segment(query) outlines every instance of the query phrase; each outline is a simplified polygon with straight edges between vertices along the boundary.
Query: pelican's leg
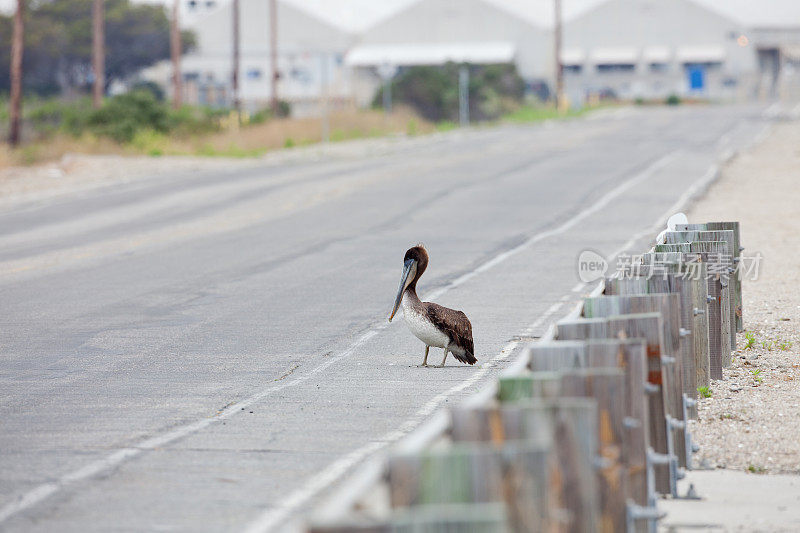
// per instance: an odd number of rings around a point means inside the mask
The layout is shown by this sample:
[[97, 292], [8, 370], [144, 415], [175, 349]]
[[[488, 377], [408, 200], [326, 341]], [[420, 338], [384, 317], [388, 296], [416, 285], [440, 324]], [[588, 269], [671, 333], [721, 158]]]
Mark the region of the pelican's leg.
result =
[[423, 367], [427, 367], [427, 360], [430, 346], [426, 345], [424, 360], [422, 364]]
[[448, 348], [444, 348], [444, 357], [441, 364], [438, 366], [443, 367], [444, 367], [445, 363], [448, 353]]

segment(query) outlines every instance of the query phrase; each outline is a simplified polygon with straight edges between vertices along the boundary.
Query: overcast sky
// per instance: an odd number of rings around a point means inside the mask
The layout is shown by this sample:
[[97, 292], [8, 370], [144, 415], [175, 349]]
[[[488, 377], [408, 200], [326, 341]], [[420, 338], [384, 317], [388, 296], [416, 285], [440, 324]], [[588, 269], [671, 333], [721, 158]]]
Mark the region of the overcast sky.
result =
[[[420, 0], [284, 0], [312, 12], [324, 19], [352, 31], [358, 31], [404, 7]], [[725, 14], [747, 25], [800, 25], [800, 0], [694, 0]], [[486, 0], [505, 7], [540, 24], [544, 21], [551, 21], [553, 0]], [[563, 0], [564, 17], [568, 18], [606, 0]], [[0, 0], [0, 8], [7, 10], [15, 4], [15, 0]], [[150, 2], [171, 3], [171, 0], [133, 0]], [[667, 3], [672, 0], [654, 0]]]

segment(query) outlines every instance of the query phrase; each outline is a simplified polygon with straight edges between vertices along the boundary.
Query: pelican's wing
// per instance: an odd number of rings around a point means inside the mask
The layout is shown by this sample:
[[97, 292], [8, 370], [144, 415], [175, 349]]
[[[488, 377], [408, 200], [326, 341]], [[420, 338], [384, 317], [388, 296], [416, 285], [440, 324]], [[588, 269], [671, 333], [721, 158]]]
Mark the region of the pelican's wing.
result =
[[468, 364], [474, 364], [477, 360], [474, 355], [474, 347], [471, 324], [466, 314], [461, 311], [450, 309], [434, 303], [425, 303], [428, 319], [439, 329], [447, 334], [450, 338], [451, 342], [465, 351], [464, 357], [453, 354], [458, 360]]

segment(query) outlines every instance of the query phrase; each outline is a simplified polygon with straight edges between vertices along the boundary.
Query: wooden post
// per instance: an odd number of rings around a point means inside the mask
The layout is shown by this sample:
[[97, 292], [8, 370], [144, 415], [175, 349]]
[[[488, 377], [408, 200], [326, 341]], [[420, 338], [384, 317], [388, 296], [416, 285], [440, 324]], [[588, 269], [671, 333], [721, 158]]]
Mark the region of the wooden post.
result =
[[582, 368], [619, 368], [625, 373], [625, 416], [636, 423], [626, 425], [629, 446], [624, 460], [628, 471], [628, 481], [632, 498], [637, 505], [649, 506], [646, 451], [649, 444], [649, 422], [645, 384], [647, 380], [647, 370], [646, 343], [641, 339], [597, 339], [599, 340], [540, 342], [530, 347], [530, 367], [532, 371], [552, 371]]
[[593, 368], [589, 369], [576, 369], [564, 372], [561, 379], [562, 395], [592, 398], [598, 403], [598, 425], [599, 455], [605, 463], [599, 470], [600, 500], [600, 530], [609, 533], [624, 531], [626, 526], [627, 509], [626, 504], [631, 492], [627, 482], [629, 470], [625, 461], [630, 457], [628, 437], [624, 424], [625, 414], [625, 382], [622, 370], [615, 368]]
[[270, 54], [271, 74], [270, 78], [271, 82], [270, 88], [271, 92], [271, 105], [272, 113], [274, 118], [278, 117], [279, 113], [279, 102], [277, 88], [279, 75], [278, 66], [278, 23], [277, 0], [269, 0], [270, 34]]
[[[620, 296], [604, 296], [584, 299], [583, 314], [590, 318], [624, 316], [639, 313], [659, 313], [662, 319], [663, 339], [662, 365], [664, 370], [665, 385], [669, 390], [668, 413], [677, 420], [684, 420], [683, 394], [689, 393], [685, 388], [682, 365], [684, 357], [680, 349], [680, 303], [678, 293], [659, 293], [655, 294]], [[687, 467], [686, 441], [684, 429], [674, 429], [676, 452], [680, 466]], [[693, 361], [691, 361], [691, 375], [694, 375]]]
[[709, 379], [720, 379], [712, 371], [713, 366], [721, 373], [721, 332], [723, 328], [719, 311], [715, 315], [709, 300], [714, 289], [714, 281], [708, 276], [706, 263], [700, 261], [698, 255], [679, 252], [650, 252], [642, 255], [643, 264], [639, 266], [637, 274], [648, 277], [660, 277], [672, 274], [687, 279], [694, 287], [695, 343], [697, 349], [707, 351], [707, 358], [696, 359], [696, 372], [698, 372], [698, 386], [709, 386]]
[[[678, 224], [675, 229], [679, 231], [692, 230], [700, 231], [709, 230], [728, 230], [733, 232], [733, 242], [728, 244], [733, 255], [734, 267], [737, 267], [741, 259], [741, 253], [744, 249], [741, 245], [740, 228], [740, 224], [737, 220], [732, 222], [709, 222], [701, 224]], [[741, 276], [737, 274], [733, 277], [735, 296], [737, 305], [735, 310], [736, 332], [744, 332], [743, 322]]]
[[[650, 445], [657, 453], [668, 454], [667, 423], [666, 415], [671, 414], [669, 409], [672, 404], [671, 397], [678, 392], [679, 387], [669, 381], [669, 377], [662, 364], [661, 357], [665, 354], [664, 347], [662, 319], [660, 313], [644, 313], [607, 318], [564, 320], [557, 323], [557, 340], [578, 340], [623, 338], [642, 339], [646, 342], [647, 365], [647, 380], [654, 388], [654, 392], [648, 395], [648, 408]], [[670, 483], [669, 467], [660, 466], [655, 469], [656, 479], [656, 490], [663, 494], [672, 494], [673, 488]]]
[[181, 66], [182, 46], [179, 20], [180, 0], [174, 0], [173, 3], [170, 31], [170, 38], [173, 88], [173, 101], [172, 99], [173, 109], [179, 110], [182, 106], [183, 96], [183, 88]]
[[[668, 356], [677, 358], [675, 364], [670, 371], [674, 375], [674, 379], [681, 385], [681, 392], [692, 395], [693, 388], [691, 380], [687, 386], [682, 378], [684, 362], [690, 365], [690, 375], [694, 376], [694, 360], [689, 361], [680, 350], [681, 309], [679, 295], [674, 293], [658, 293], [618, 296], [620, 295], [608, 295], [584, 299], [583, 315], [588, 318], [596, 318], [639, 313], [657, 312], [662, 314], [662, 324], [664, 328], [664, 348]], [[675, 405], [675, 410], [679, 409], [679, 405]]]
[[93, 106], [96, 110], [102, 106], [105, 89], [105, 46], [104, 23], [104, 0], [94, 0], [93, 5], [93, 30], [92, 53], [93, 77], [94, 75], [93, 88]]
[[[709, 318], [710, 324], [715, 324], [718, 331], [713, 328], [709, 329], [709, 342], [711, 349], [711, 379], [722, 379], [722, 367], [729, 366], [732, 350], [730, 329], [736, 325], [730, 318], [730, 284], [727, 269], [731, 266], [729, 262], [720, 261], [727, 253], [727, 242], [721, 242], [697, 241], [689, 243], [656, 245], [654, 249], [656, 254], [664, 252], [683, 254], [679, 260], [684, 261], [687, 266], [705, 262], [709, 291]], [[655, 266], [660, 259], [657, 255], [643, 254], [643, 260]]]
[[690, 331], [691, 342], [687, 344], [687, 358], [693, 358], [695, 372], [693, 377], [688, 369], [692, 367], [684, 364], [684, 383], [692, 390], [691, 397], [696, 397], [696, 388], [709, 385], [709, 363], [708, 324], [706, 308], [707, 282], [705, 276], [691, 277], [682, 275], [677, 269], [677, 263], [671, 265], [671, 272], [652, 275], [650, 269], [640, 268], [641, 277], [624, 277], [606, 278], [604, 293], [608, 295], [625, 295], [667, 292], [676, 292], [680, 295], [681, 305], [681, 327]]
[[551, 529], [544, 530], [592, 532], [596, 530], [598, 511], [598, 488], [594, 465], [597, 455], [596, 434], [597, 409], [595, 400], [586, 398], [567, 398], [547, 399], [534, 398], [523, 402], [483, 408], [456, 408], [452, 410], [452, 423], [451, 436], [455, 442], [490, 442], [497, 446], [503, 446], [509, 443], [524, 442], [554, 449], [556, 464], [552, 465], [548, 477], [552, 480], [548, 488], [547, 499], [550, 503]]
[[[599, 531], [612, 532], [624, 530], [626, 517], [626, 502], [631, 493], [627, 484], [628, 472], [622, 459], [628, 457], [628, 439], [624, 432], [625, 400], [625, 380], [622, 370], [614, 368], [573, 369], [568, 372], [536, 372], [521, 375], [515, 378], [514, 390], [517, 395], [516, 401], [524, 400], [521, 393], [526, 390], [534, 397], [539, 397], [537, 393], [541, 390], [540, 383], [555, 380], [558, 385], [558, 397], [567, 397], [574, 396], [591, 398], [597, 401], [597, 440], [599, 444], [598, 452], [603, 461], [603, 466], [598, 469], [597, 477], [600, 488], [600, 509]], [[529, 380], [530, 384], [526, 387], [522, 386], [523, 380]]]
[[733, 276], [733, 267], [737, 261], [738, 253], [732, 252], [738, 249], [738, 243], [733, 230], [684, 230], [665, 233], [666, 244], [675, 244], [706, 241], [721, 241], [727, 243], [727, 253], [729, 257], [722, 258], [730, 272], [724, 272], [723, 277], [730, 287], [730, 294], [729, 303], [731, 322], [730, 333], [729, 331], [731, 349], [736, 350], [737, 313], [741, 317], [741, 301], [740, 286], [736, 282], [737, 276]]
[[502, 448], [481, 443], [456, 443], [450, 448], [439, 450], [430, 449], [417, 453], [396, 455], [390, 458], [388, 478], [392, 508], [419, 506], [447, 506], [451, 505], [505, 503], [507, 521], [511, 531], [543, 531], [553, 529], [548, 526], [553, 521], [547, 496], [551, 478], [554, 448], [523, 442], [505, 444]]
[[11, 87], [10, 88], [9, 117], [10, 121], [9, 144], [15, 147], [20, 143], [21, 137], [22, 88], [22, 79], [23, 75], [22, 66], [24, 47], [24, 18], [25, 0], [17, 0], [17, 8], [14, 17], [11, 57], [10, 74]]
[[[389, 528], [379, 531], [389, 533], [427, 531], [435, 532], [456, 531], [466, 531], [480, 533], [488, 533], [496, 531], [513, 531], [509, 523], [505, 506], [500, 503], [490, 503], [488, 504], [457, 504], [422, 506], [417, 506], [393, 510]], [[344, 529], [340, 533], [350, 533], [350, 530]]]

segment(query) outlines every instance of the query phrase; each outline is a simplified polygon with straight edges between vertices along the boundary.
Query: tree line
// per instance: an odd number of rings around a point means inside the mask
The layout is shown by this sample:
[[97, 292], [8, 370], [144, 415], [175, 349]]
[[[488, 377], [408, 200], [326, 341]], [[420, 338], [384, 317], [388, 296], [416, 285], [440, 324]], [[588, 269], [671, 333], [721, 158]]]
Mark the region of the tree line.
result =
[[[23, 88], [25, 93], [45, 96], [58, 94], [70, 96], [87, 92], [93, 82], [92, 59], [92, 0], [28, 0], [24, 14], [24, 25]], [[104, 0], [105, 42], [105, 77], [106, 87], [116, 80], [124, 80], [142, 68], [170, 57], [170, 24], [165, 9], [160, 5], [133, 4], [128, 0]], [[14, 16], [0, 15], [0, 89], [0, 93], [8, 93], [10, 85], [11, 42]], [[194, 46], [195, 40], [191, 32], [182, 32], [182, 40], [184, 52]]]

